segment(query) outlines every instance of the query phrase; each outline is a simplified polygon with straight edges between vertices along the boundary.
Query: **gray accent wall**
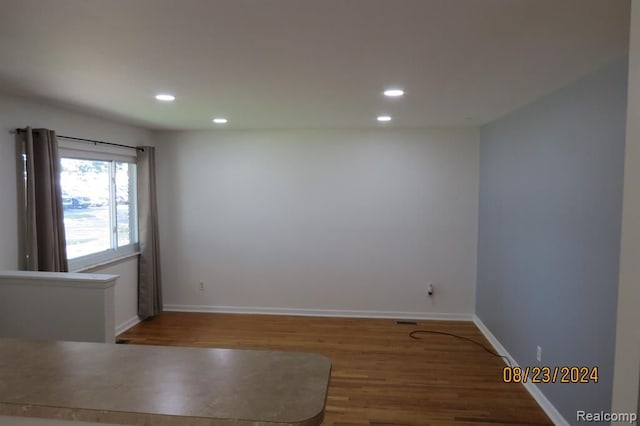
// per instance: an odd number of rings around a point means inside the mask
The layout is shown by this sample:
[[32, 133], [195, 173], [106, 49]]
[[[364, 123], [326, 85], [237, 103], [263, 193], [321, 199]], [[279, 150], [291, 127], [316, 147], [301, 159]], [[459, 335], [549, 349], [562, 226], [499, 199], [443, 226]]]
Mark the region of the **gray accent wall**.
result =
[[[570, 424], [576, 423], [576, 410], [594, 411], [610, 410], [614, 359], [627, 93], [627, 60], [620, 60], [492, 123], [481, 128], [478, 264], [476, 314], [521, 366], [598, 366], [600, 375], [598, 384], [557, 384], [537, 385]], [[542, 363], [536, 360], [536, 345], [542, 346]]]

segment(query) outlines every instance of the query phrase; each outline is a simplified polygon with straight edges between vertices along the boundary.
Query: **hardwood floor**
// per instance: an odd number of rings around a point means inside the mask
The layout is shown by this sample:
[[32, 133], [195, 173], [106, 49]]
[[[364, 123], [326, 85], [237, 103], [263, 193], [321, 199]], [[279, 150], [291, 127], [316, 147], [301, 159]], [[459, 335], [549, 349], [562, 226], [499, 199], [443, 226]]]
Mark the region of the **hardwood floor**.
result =
[[472, 322], [444, 321], [419, 321], [417, 326], [397, 325], [389, 319], [368, 319], [167, 312], [151, 320], [143, 322], [119, 336], [135, 344], [274, 350], [309, 352], [325, 355], [332, 360], [333, 366], [324, 424], [339, 426], [373, 425], [418, 426], [455, 424], [460, 425], [552, 424], [522, 385], [502, 383], [503, 361], [474, 344], [450, 336], [420, 334], [421, 341], [409, 338], [410, 330], [425, 329], [454, 333], [490, 345]]

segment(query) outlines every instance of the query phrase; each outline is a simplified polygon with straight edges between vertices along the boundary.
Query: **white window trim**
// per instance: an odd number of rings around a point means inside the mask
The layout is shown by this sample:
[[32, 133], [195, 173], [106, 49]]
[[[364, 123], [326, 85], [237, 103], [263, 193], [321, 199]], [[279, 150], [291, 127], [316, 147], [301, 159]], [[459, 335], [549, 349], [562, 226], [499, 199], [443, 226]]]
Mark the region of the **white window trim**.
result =
[[[113, 161], [120, 162], [137, 163], [137, 158], [133, 150], [126, 148], [104, 145], [93, 145], [88, 143], [59, 139], [59, 156], [62, 158], [69, 158], [90, 160]], [[68, 260], [68, 265], [71, 272], [86, 270], [116, 262], [124, 258], [131, 257], [139, 254], [139, 243], [136, 243], [83, 256]], [[135, 234], [137, 235], [138, 222], [132, 225], [135, 226]]]
[[139, 244], [135, 243], [126, 246], [118, 247], [118, 249], [111, 249], [104, 251], [83, 256], [68, 260], [69, 272], [79, 272], [101, 266], [105, 266], [111, 263], [116, 262], [122, 259], [134, 256], [139, 254]]

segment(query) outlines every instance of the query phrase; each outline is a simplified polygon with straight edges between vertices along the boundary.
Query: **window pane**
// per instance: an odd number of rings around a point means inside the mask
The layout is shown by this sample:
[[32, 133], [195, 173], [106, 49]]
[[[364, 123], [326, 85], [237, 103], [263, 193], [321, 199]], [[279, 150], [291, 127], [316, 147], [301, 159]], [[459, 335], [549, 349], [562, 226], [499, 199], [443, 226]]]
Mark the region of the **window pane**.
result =
[[61, 158], [62, 169], [61, 178], [67, 253], [69, 259], [107, 250], [111, 248], [110, 217], [110, 212], [108, 204], [109, 190], [110, 162]]
[[135, 164], [129, 163], [116, 162], [116, 210], [117, 240], [118, 246], [122, 246], [135, 243], [137, 242], [137, 221], [135, 208], [136, 202], [136, 183], [135, 179], [136, 173]]

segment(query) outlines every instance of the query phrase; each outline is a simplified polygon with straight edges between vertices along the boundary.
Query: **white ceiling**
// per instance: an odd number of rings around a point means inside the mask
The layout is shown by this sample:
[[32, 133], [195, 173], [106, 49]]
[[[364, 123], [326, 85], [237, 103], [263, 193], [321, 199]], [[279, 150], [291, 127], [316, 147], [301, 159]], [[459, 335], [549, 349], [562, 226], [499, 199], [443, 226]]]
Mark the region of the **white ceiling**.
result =
[[[629, 0], [1, 0], [0, 9], [0, 90], [35, 97], [121, 119], [153, 129], [213, 129], [212, 116], [229, 117], [228, 128], [331, 128], [379, 126], [374, 117], [385, 112], [395, 119], [384, 126], [419, 127], [479, 124], [492, 120], [624, 55], [628, 48]], [[380, 93], [386, 86], [403, 86], [407, 93], [404, 99], [386, 100]], [[153, 96], [160, 91], [172, 92], [178, 99], [172, 104], [159, 104]]]

